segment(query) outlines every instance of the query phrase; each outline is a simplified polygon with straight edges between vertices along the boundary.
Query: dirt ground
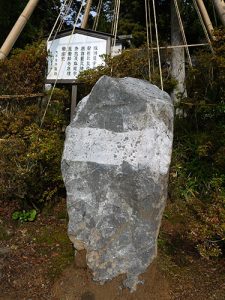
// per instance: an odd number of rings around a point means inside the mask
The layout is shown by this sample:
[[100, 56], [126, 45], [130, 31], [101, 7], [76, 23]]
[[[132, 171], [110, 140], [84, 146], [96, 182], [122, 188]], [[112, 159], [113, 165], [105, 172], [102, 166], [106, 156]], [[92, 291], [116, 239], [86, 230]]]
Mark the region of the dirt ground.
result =
[[[103, 285], [98, 284], [92, 281], [91, 271], [86, 266], [83, 252], [74, 259], [74, 250], [66, 234], [67, 222], [65, 200], [63, 199], [52, 209], [45, 210], [34, 222], [20, 223], [11, 219], [12, 212], [16, 210], [16, 204], [0, 202], [0, 300], [43, 300], [47, 299], [52, 300], [146, 300], [187, 300], [225, 300], [225, 260], [204, 260], [179, 249], [174, 254], [169, 254], [164, 247], [159, 247], [159, 254], [157, 259], [139, 279], [144, 282], [138, 286], [137, 291], [132, 294], [122, 287], [123, 275]], [[169, 231], [168, 223], [163, 222], [162, 231]]]
[[158, 270], [156, 261], [148, 269], [140, 278], [143, 284], [139, 285], [136, 291], [131, 294], [129, 290], [124, 288], [122, 282], [125, 277], [120, 276], [109, 282], [102, 285], [93, 282], [90, 270], [78, 265], [71, 266], [64, 271], [61, 277], [54, 285], [52, 290], [52, 294], [55, 300], [76, 300], [80, 299], [85, 300], [147, 300], [151, 299], [154, 300], [167, 300], [171, 299], [170, 296], [169, 286], [167, 281], [163, 275]]

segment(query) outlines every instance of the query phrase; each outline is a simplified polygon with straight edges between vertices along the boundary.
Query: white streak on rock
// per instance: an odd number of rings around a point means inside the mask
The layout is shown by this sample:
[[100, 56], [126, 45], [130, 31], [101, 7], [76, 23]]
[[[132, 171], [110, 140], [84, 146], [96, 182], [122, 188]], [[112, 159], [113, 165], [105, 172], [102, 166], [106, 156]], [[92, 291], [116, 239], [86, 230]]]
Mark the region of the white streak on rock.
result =
[[119, 133], [97, 128], [73, 128], [69, 127], [67, 131], [67, 142], [65, 146], [63, 157], [68, 160], [75, 161], [92, 162], [101, 164], [121, 166], [124, 161], [130, 164], [135, 169], [147, 168], [146, 166], [150, 167], [153, 172], [158, 172], [165, 175], [168, 171], [168, 167], [170, 163], [170, 157], [171, 153], [167, 151], [171, 148], [171, 134], [167, 130], [163, 122], [155, 129], [148, 128], [142, 131], [131, 131]]

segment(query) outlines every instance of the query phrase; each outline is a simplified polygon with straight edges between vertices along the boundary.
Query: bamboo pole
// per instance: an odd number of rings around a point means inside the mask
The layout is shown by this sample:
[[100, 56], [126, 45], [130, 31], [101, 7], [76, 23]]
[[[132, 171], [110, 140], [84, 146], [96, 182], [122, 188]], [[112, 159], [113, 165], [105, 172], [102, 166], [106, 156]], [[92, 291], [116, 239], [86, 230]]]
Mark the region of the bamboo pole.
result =
[[46, 94], [42, 93], [37, 93], [35, 94], [16, 95], [0, 95], [0, 101], [3, 100], [17, 99], [21, 99], [34, 98], [42, 97]]
[[[182, 45], [184, 44], [178, 45], [164, 46], [160, 46], [159, 49], [169, 49], [180, 48], [189, 47], [187, 48], [192, 47], [196, 47], [209, 46], [209, 43], [203, 43], [199, 44], [192, 44]], [[155, 47], [150, 47], [150, 49], [157, 50], [157, 48]]]
[[223, 0], [213, 0], [214, 5], [221, 21], [223, 25], [224, 27], [225, 25], [225, 4]]
[[208, 32], [212, 39], [214, 39], [213, 33], [213, 29], [214, 30], [210, 19], [208, 13], [204, 4], [203, 0], [196, 0], [200, 11], [206, 27]]
[[5, 59], [11, 50], [13, 46], [18, 38], [23, 29], [33, 12], [37, 5], [39, 1], [40, 0], [30, 0], [20, 16], [9, 34], [2, 46], [0, 50], [0, 60], [3, 59]]
[[92, 3], [92, 0], [87, 0], [87, 1], [84, 14], [81, 26], [81, 28], [85, 29], [87, 26], [88, 22], [88, 18], [89, 16]]

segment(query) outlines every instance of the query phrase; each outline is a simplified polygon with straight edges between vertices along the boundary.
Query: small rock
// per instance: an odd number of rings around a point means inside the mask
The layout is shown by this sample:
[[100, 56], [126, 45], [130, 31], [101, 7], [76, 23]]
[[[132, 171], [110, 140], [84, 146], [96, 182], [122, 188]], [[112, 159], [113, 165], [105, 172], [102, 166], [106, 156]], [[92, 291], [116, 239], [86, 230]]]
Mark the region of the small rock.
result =
[[85, 269], [87, 268], [86, 255], [86, 251], [84, 250], [80, 250], [82, 251], [76, 251], [75, 260], [75, 266], [78, 268]]
[[11, 248], [11, 250], [17, 250], [18, 248], [18, 246], [17, 245], [13, 245], [9, 248]]
[[89, 292], [85, 292], [81, 297], [81, 300], [95, 300], [95, 295], [93, 293]]
[[0, 249], [0, 257], [3, 256], [1, 257], [5, 256], [10, 253], [10, 249], [5, 247], [1, 248]]

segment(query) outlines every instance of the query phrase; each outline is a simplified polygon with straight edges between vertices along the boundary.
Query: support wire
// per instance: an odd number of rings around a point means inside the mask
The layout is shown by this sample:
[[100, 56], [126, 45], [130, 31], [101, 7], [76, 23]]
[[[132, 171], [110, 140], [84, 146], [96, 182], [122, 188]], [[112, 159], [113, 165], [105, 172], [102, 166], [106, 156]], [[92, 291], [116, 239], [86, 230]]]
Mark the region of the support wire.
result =
[[158, 60], [159, 68], [160, 78], [161, 88], [163, 91], [163, 82], [162, 73], [161, 60], [160, 53], [159, 44], [158, 31], [157, 22], [156, 15], [155, 0], [152, 0], [153, 8], [154, 19], [155, 27], [156, 40], [157, 46]]
[[[65, 8], [66, 5], [69, 0], [65, 0], [65, 1], [62, 6], [55, 22], [51, 31], [47, 40], [47, 42], [51, 39], [51, 35], [52, 36], [55, 29], [60, 18], [62, 13]], [[60, 24], [58, 27], [59, 29]], [[60, 23], [61, 25], [61, 22]], [[58, 32], [58, 29], [57, 30]]]
[[[52, 98], [55, 87], [57, 83], [62, 66], [64, 61], [62, 61], [56, 78], [52, 89], [46, 106], [44, 113], [42, 117], [40, 127], [42, 127], [50, 102]], [[81, 3], [81, 5], [76, 18], [73, 28], [70, 35], [69, 41], [67, 46], [66, 53], [68, 52], [69, 46], [71, 42], [72, 37], [75, 31], [77, 23], [83, 7], [84, 7], [84, 0]]]
[[98, 26], [100, 14], [101, 12], [103, 0], [99, 0], [99, 2], [97, 8], [97, 12], [94, 22], [92, 30], [96, 31]]
[[188, 47], [185, 33], [182, 20], [181, 17], [179, 7], [177, 1], [178, 0], [174, 0], [174, 4], [176, 11], [181, 32], [184, 44], [185, 44], [185, 48], [187, 55], [189, 63], [189, 64], [192, 68], [192, 62]]

